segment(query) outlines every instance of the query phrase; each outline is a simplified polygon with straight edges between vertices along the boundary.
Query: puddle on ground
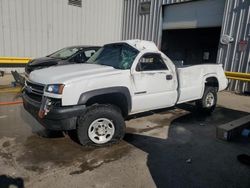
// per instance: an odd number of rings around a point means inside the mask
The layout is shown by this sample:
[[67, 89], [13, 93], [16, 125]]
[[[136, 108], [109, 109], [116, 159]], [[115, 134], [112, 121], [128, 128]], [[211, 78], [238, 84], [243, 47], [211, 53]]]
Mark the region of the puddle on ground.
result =
[[5, 141], [2, 145], [3, 147], [7, 147], [10, 146], [10, 141]]
[[8, 147], [12, 144], [13, 144], [15, 139], [7, 137], [2, 137], [4, 138], [0, 139], [0, 156], [1, 158], [6, 160], [9, 161], [7, 160], [12, 160], [13, 156], [14, 155], [10, 152], [8, 152]]
[[24, 168], [29, 171], [32, 171], [40, 173], [39, 174], [45, 171], [45, 169], [37, 166], [31, 165], [33, 166], [25, 166]]
[[12, 155], [11, 153], [7, 153], [0, 150], [0, 157], [7, 160], [11, 160], [13, 156]]
[[[129, 153], [129, 152], [132, 148], [132, 146], [128, 145], [128, 144], [124, 142], [119, 144], [118, 144], [108, 148], [96, 149], [93, 153], [89, 153], [88, 160], [86, 160], [80, 165], [78, 166], [79, 170], [73, 171], [69, 174], [71, 175], [80, 174], [85, 172], [86, 171], [91, 171], [104, 164], [104, 163], [108, 163], [119, 159], [123, 157], [125, 155]], [[95, 156], [94, 158], [92, 157]]]
[[130, 145], [124, 142], [107, 147], [97, 148], [86, 148], [74, 142], [69, 138], [65, 137], [61, 138], [52, 138], [54, 139], [43, 138], [36, 135], [29, 137], [23, 145], [16, 160], [20, 164], [27, 170], [39, 173], [45, 172], [43, 171], [53, 168], [74, 166], [79, 167], [79, 170], [73, 171], [71, 174], [73, 175], [82, 173], [88, 170], [90, 171], [102, 165], [102, 164], [117, 160], [126, 155], [127, 155], [132, 148]]

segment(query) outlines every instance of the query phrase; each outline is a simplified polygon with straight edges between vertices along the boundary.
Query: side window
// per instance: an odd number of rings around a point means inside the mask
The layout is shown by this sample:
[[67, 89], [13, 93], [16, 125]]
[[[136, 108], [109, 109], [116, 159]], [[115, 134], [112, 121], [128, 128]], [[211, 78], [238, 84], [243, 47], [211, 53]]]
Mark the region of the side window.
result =
[[136, 71], [149, 71], [164, 70], [168, 70], [167, 66], [166, 65], [162, 59], [160, 55], [161, 54], [156, 54], [152, 53], [150, 54], [146, 54], [140, 58], [139, 62], [136, 68]]
[[93, 49], [89, 50], [87, 50], [84, 52], [87, 59], [88, 59], [97, 51]]

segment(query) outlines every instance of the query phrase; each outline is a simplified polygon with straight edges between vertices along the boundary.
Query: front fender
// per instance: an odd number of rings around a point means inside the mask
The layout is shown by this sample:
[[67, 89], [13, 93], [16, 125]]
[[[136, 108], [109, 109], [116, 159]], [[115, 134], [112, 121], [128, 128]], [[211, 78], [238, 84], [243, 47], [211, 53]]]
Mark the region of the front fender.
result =
[[81, 94], [79, 100], [78, 99], [78, 104], [86, 104], [88, 100], [94, 97], [100, 96], [105, 94], [121, 94], [126, 98], [128, 113], [130, 112], [132, 107], [131, 96], [129, 91], [127, 87], [119, 86], [115, 87], [112, 87], [99, 89], [88, 91], [86, 92]]

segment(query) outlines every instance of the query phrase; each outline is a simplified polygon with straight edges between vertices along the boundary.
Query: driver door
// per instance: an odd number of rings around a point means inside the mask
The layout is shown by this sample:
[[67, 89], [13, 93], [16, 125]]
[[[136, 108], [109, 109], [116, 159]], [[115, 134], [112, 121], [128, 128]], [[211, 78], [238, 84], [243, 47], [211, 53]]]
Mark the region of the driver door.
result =
[[132, 75], [133, 76], [134, 92], [133, 103], [133, 107], [132, 111], [137, 113], [137, 112], [155, 109], [163, 108], [172, 106], [176, 103], [177, 97], [177, 81], [174, 75], [173, 71], [168, 68], [166, 62], [163, 61], [161, 54], [157, 53], [147, 53], [142, 55], [138, 62]]

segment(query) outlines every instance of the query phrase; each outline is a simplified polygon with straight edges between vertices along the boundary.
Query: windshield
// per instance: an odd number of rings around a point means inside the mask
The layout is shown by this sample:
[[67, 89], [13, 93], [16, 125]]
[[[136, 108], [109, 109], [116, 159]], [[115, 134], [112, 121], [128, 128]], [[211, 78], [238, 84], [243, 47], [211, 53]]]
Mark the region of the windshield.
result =
[[76, 53], [80, 50], [80, 48], [72, 47], [67, 47], [69, 48], [64, 48], [48, 56], [49, 57], [62, 59], [66, 59], [70, 57]]
[[125, 44], [114, 44], [106, 45], [97, 51], [87, 62], [87, 63], [91, 63], [109, 66], [111, 66], [117, 69], [130, 69], [135, 58], [139, 52], [135, 49], [124, 43]]

